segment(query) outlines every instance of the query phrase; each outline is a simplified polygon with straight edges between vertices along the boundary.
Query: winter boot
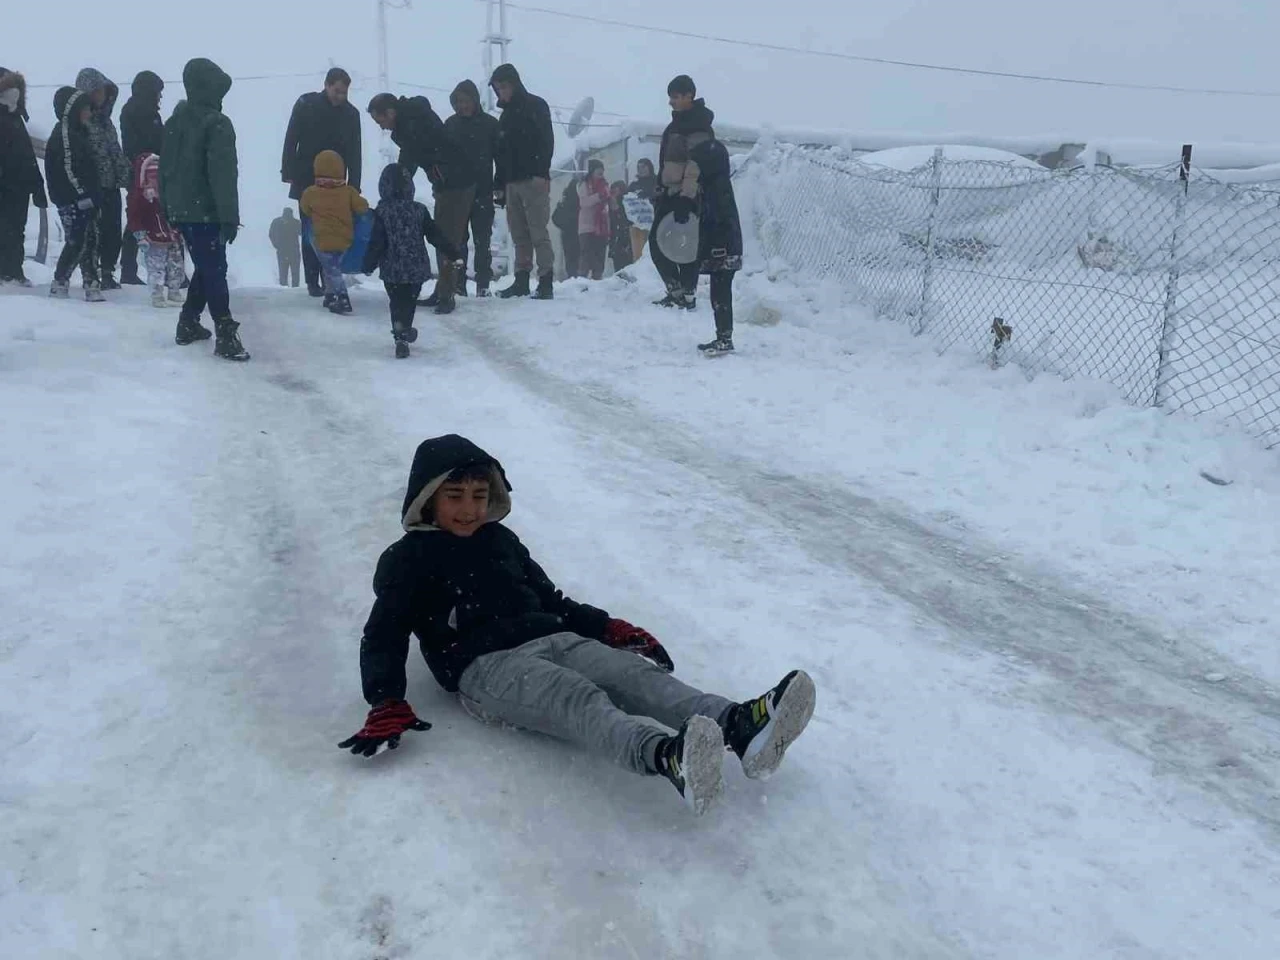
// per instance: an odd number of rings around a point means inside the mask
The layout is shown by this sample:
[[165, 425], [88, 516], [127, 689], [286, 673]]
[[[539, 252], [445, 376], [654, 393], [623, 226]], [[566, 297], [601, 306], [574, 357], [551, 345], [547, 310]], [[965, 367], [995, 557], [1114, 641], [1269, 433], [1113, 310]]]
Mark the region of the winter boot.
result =
[[696, 310], [696, 295], [676, 290], [678, 291], [670, 291], [662, 298], [653, 302], [654, 305], [670, 309], [677, 309], [691, 311]]
[[515, 278], [512, 284], [497, 293], [498, 298], [506, 299], [530, 296], [530, 271], [524, 270], [515, 272]]
[[456, 300], [451, 290], [438, 299], [434, 312], [439, 315], [444, 315], [451, 314], [456, 308]]
[[121, 285], [136, 285], [143, 286], [147, 285], [146, 281], [140, 278], [138, 274], [136, 264], [131, 268], [127, 261], [122, 268], [120, 281]]
[[718, 336], [710, 342], [698, 344], [698, 350], [705, 356], [711, 357], [720, 356], [734, 352], [734, 345], [731, 337]]
[[151, 305], [155, 308], [165, 309], [171, 306], [165, 289], [162, 285], [152, 286], [151, 293]]
[[722, 731], [716, 722], [707, 717], [695, 716], [687, 720], [676, 736], [665, 738], [659, 742], [655, 755], [656, 772], [666, 777], [675, 787], [695, 814], [700, 816], [714, 803], [723, 790], [722, 768], [725, 745]]
[[433, 308], [439, 305], [440, 300], [439, 293], [433, 290], [433, 292], [428, 296], [417, 301], [418, 306]]
[[95, 282], [85, 283], [83, 288], [84, 294], [84, 299], [88, 302], [105, 302], [106, 298], [102, 291], [100, 284]]
[[477, 282], [475, 293], [476, 298], [488, 298], [491, 294], [487, 283], [483, 284]]
[[49, 297], [56, 299], [69, 299], [69, 284], [66, 282], [60, 282], [55, 280], [51, 283]]
[[397, 327], [393, 325], [393, 336], [395, 343], [395, 354], [397, 358], [407, 358], [410, 354], [409, 345], [417, 340], [418, 332], [415, 327]]
[[175, 335], [175, 342], [179, 345], [188, 345], [195, 342], [209, 339], [212, 335], [211, 331], [199, 322], [199, 317], [190, 318], [184, 313], [179, 315]]
[[215, 328], [217, 333], [215, 345], [215, 356], [232, 361], [246, 361], [250, 359], [250, 355], [245, 349], [241, 342], [237, 332], [239, 324], [230, 317], [215, 318]]
[[333, 295], [328, 305], [329, 311], [337, 315], [348, 315], [354, 312], [348, 294], [344, 293]]
[[407, 358], [411, 355], [410, 346], [408, 342], [402, 339], [395, 339], [395, 358], [400, 359]]
[[457, 296], [465, 297], [469, 296], [467, 284], [467, 276], [464, 269], [458, 269], [456, 273], [455, 292]]
[[172, 287], [168, 289], [168, 299], [170, 303], [180, 306], [185, 304], [186, 296], [181, 287]]
[[101, 290], [112, 291], [121, 289], [120, 285], [116, 280], [112, 272], [104, 271], [101, 278], [100, 285]]
[[774, 688], [763, 695], [730, 708], [724, 723], [726, 745], [740, 758], [745, 776], [754, 779], [766, 779], [776, 771], [787, 749], [804, 730], [813, 714], [816, 696], [815, 686], [809, 675], [802, 670], [789, 672]]
[[26, 277], [24, 273], [20, 272], [14, 276], [7, 278], [7, 282], [19, 287], [26, 288], [31, 288], [33, 285], [32, 281]]
[[554, 299], [554, 289], [553, 287], [554, 279], [552, 274], [548, 273], [539, 276], [537, 287], [533, 295], [533, 299], [538, 300], [550, 300]]
[[321, 294], [322, 298], [322, 307], [325, 309], [331, 309], [335, 301], [335, 295], [327, 292]]
[[313, 298], [319, 298], [325, 296], [325, 293], [322, 287], [318, 284], [307, 283], [307, 289], [308, 295]]

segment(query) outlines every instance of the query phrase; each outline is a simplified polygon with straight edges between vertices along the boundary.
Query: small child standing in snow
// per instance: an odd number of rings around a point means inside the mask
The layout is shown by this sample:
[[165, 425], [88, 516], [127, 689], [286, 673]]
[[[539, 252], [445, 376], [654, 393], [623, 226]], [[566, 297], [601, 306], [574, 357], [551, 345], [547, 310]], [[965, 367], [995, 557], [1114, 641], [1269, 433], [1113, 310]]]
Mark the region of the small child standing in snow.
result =
[[312, 220], [312, 245], [321, 264], [325, 283], [324, 305], [336, 314], [350, 314], [352, 310], [342, 269], [342, 258], [354, 241], [356, 215], [369, 211], [369, 205], [356, 189], [346, 183], [346, 166], [341, 156], [333, 150], [325, 150], [316, 155], [313, 165], [315, 184], [304, 191], [300, 201], [301, 213]]
[[186, 299], [181, 286], [184, 274], [184, 255], [180, 233], [168, 224], [160, 201], [159, 186], [159, 157], [153, 153], [144, 153], [135, 158], [127, 203], [127, 228], [146, 249], [146, 265], [152, 306], [157, 308], [180, 307]]
[[772, 775], [813, 714], [816, 692], [805, 671], [792, 671], [764, 695], [737, 703], [690, 687], [673, 676], [674, 665], [663, 646], [647, 631], [562, 595], [503, 520], [511, 510], [510, 486], [500, 463], [464, 437], [450, 435], [427, 440], [416, 450], [400, 518], [406, 535], [382, 553], [374, 578], [375, 603], [364, 629], [359, 655], [364, 695], [371, 707], [364, 728], [338, 746], [367, 757], [398, 745], [404, 731], [429, 729], [404, 699], [410, 634], [416, 635], [429, 668], [443, 689], [457, 692], [463, 709], [479, 719], [501, 721], [586, 747], [639, 774], [661, 775], [672, 783], [696, 814], [702, 814], [721, 792], [724, 752], [732, 749], [749, 779]]
[[50, 297], [66, 299], [69, 295], [69, 284], [72, 273], [78, 265], [82, 275], [84, 295], [87, 302], [104, 302], [99, 271], [99, 211], [102, 201], [102, 194], [88, 128], [92, 107], [89, 96], [71, 87], [62, 87], [55, 93], [54, 106], [58, 120], [46, 144], [45, 169], [49, 199], [57, 208], [65, 237], [65, 244], [56, 264], [50, 290]]
[[425, 241], [429, 242], [457, 265], [464, 259], [462, 252], [446, 237], [425, 206], [414, 199], [415, 191], [412, 175], [407, 167], [394, 162], [385, 167], [379, 178], [379, 204], [375, 210], [372, 234], [362, 267], [364, 273], [369, 274], [378, 269], [389, 298], [396, 358], [407, 358], [410, 353], [409, 345], [417, 339], [417, 331], [413, 326], [417, 302], [423, 284], [431, 277], [430, 264]]

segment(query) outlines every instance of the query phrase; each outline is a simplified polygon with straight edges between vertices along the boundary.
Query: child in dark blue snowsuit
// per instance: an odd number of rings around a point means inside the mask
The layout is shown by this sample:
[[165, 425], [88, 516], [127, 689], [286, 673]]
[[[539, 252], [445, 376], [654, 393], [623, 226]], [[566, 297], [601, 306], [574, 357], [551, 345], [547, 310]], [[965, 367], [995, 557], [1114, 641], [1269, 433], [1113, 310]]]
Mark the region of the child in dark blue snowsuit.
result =
[[363, 273], [370, 274], [378, 268], [389, 298], [396, 357], [409, 357], [409, 344], [417, 339], [417, 331], [413, 325], [417, 301], [423, 285], [431, 276], [426, 242], [428, 241], [452, 261], [463, 261], [463, 253], [444, 234], [423, 204], [415, 200], [415, 188], [410, 170], [396, 162], [384, 168], [379, 179], [380, 202], [375, 210], [371, 237], [363, 265]]

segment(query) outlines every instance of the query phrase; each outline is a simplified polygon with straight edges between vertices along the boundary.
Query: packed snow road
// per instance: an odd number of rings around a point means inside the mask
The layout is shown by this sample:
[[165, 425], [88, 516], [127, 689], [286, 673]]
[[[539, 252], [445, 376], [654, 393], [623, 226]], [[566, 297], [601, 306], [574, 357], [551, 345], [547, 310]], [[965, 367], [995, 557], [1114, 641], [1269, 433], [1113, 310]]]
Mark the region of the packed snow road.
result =
[[[949, 537], [885, 494], [872, 497], [708, 424], [679, 418], [624, 389], [637, 358], [616, 302], [601, 295], [548, 304], [467, 304], [444, 324], [426, 316], [413, 358], [393, 361], [382, 296], [356, 292], [357, 317], [334, 319], [292, 292], [237, 291], [249, 365], [215, 363], [206, 347], [173, 348], [170, 323], [127, 293], [98, 308], [6, 294], [0, 301], [0, 460], [4, 626], [0, 628], [0, 954], [37, 958], [416, 957], [1270, 957], [1280, 937], [1280, 763], [1275, 692], [1197, 643], [1094, 596], [1075, 577], [973, 533]], [[334, 749], [363, 719], [355, 654], [377, 553], [393, 539], [409, 458], [423, 436], [462, 431], [504, 459], [515, 489], [512, 523], [564, 590], [654, 630], [688, 681], [738, 698], [760, 692], [791, 666], [805, 666], [819, 683], [819, 712], [777, 777], [764, 786], [729, 772], [723, 807], [695, 822], [663, 780], [638, 778], [542, 738], [476, 724], [412, 661], [409, 700], [436, 727], [369, 763]], [[572, 324], [604, 342], [589, 380], [568, 376], [540, 332], [552, 310]], [[718, 364], [761, 363], [747, 353]]]

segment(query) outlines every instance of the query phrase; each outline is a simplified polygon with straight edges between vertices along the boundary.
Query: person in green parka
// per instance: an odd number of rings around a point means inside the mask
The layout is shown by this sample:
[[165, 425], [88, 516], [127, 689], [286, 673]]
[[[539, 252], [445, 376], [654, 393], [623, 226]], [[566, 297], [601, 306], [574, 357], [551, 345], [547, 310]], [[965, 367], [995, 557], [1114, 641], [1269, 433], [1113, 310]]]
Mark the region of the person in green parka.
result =
[[160, 168], [160, 194], [169, 223], [181, 231], [195, 268], [177, 324], [175, 340], [180, 346], [210, 338], [211, 332], [200, 324], [200, 316], [207, 305], [216, 330], [215, 356], [240, 362], [250, 358], [237, 333], [239, 325], [231, 316], [227, 278], [227, 245], [235, 240], [239, 228], [238, 171], [235, 130], [230, 119], [222, 113], [222, 102], [232, 85], [232, 79], [211, 60], [196, 57], [187, 63], [182, 74], [187, 99], [180, 101], [165, 126]]

